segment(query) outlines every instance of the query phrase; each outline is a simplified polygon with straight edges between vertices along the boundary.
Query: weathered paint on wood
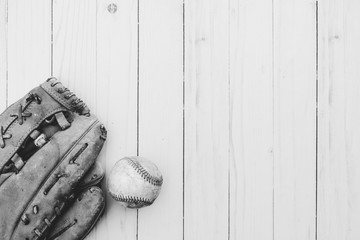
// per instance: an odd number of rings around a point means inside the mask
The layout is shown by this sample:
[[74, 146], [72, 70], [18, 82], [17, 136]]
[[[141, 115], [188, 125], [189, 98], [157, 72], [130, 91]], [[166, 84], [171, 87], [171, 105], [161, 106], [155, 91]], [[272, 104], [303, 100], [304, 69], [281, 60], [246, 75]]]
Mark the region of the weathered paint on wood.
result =
[[140, 0], [139, 5], [139, 122], [139, 154], [154, 161], [163, 173], [164, 182], [161, 193], [152, 207], [139, 210], [138, 229], [138, 239], [171, 239], [182, 240], [183, 204], [183, 124], [183, 59], [182, 55], [183, 37], [182, 28], [183, 24], [182, 15], [182, 0], [176, 0], [170, 1], [166, 0]]
[[[107, 173], [109, 172], [116, 161], [125, 156], [135, 156], [137, 153], [137, 48], [137, 2], [132, 0], [114, 2], [117, 6], [116, 12], [112, 14], [108, 11], [109, 1], [98, 1], [97, 10], [97, 56], [96, 60], [97, 96], [96, 105], [94, 111], [104, 123], [108, 129], [108, 139], [101, 157], [102, 161]], [[119, 206], [108, 195], [107, 202], [107, 210], [102, 220], [96, 229], [96, 239], [123, 239], [125, 240], [136, 239], [137, 229], [137, 213], [133, 210], [128, 210]]]
[[313, 0], [300, 1], [276, 0], [274, 4], [274, 30], [273, 34], [274, 60], [274, 153], [274, 239], [281, 240], [293, 239], [298, 240], [316, 240], [316, 234], [316, 101], [316, 6]]
[[360, 88], [359, 15], [360, 3], [352, 0], [315, 1], [276, 0], [272, 1], [218, 0], [179, 0], [171, 1], [113, 0], [54, 0], [48, 1], [0, 0], [0, 106], [1, 110], [51, 75], [57, 77], [87, 103], [92, 110], [108, 128], [108, 140], [98, 160], [108, 173], [115, 162], [123, 157], [139, 154], [154, 161], [164, 173], [164, 184], [162, 192], [153, 206], [138, 211], [124, 209], [107, 195], [107, 210], [100, 222], [87, 238], [92, 240], [139, 239], [245, 239], [249, 240], [292, 239], [323, 240], [360, 239], [359, 165], [360, 113], [358, 107]]
[[185, 61], [184, 130], [185, 155], [184, 164], [184, 215], [185, 219], [184, 232], [185, 239], [228, 239], [228, 216], [229, 204], [228, 199], [229, 167], [229, 108], [228, 55], [229, 47], [228, 2], [215, 0], [189, 1], [185, 6]]
[[273, 90], [274, 86], [272, 44], [272, 5], [270, 1], [261, 0], [240, 2], [235, 0], [230, 2], [230, 64], [229, 68], [230, 84], [230, 151], [231, 155], [229, 168], [230, 174], [230, 208], [229, 212], [230, 224], [230, 240], [247, 239], [273, 239], [274, 229], [273, 222], [274, 174], [274, 99]]
[[351, 240], [360, 239], [360, 190], [359, 186], [360, 178], [360, 153], [359, 149], [360, 139], [360, 130], [359, 126], [360, 114], [359, 104], [360, 98], [360, 50], [358, 46], [360, 39], [359, 23], [360, 19], [358, 12], [360, 8], [360, 1], [343, 0], [320, 1], [318, 14], [319, 22], [319, 100], [318, 175], [318, 240], [325, 240], [346, 239]]
[[7, 1], [5, 0], [0, 0], [0, 109], [4, 109], [7, 105], [7, 82], [8, 84], [7, 75], [8, 68], [7, 55], [7, 46], [8, 42], [7, 27]]
[[43, 0], [36, 1], [36, 3], [24, 0], [8, 1], [7, 47], [8, 76], [7, 85], [8, 95], [7, 100], [9, 105], [19, 98], [24, 96], [27, 92], [50, 76], [51, 58], [51, 6], [49, 1]]

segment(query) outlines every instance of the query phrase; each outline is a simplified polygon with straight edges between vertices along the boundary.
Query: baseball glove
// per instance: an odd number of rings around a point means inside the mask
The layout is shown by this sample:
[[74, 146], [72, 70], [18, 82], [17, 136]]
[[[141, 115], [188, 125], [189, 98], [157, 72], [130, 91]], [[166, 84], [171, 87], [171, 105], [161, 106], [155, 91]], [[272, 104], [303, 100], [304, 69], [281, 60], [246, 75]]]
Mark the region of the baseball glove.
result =
[[2, 240], [65, 239], [83, 239], [96, 223], [105, 207], [104, 195], [99, 187], [93, 186], [102, 180], [104, 173], [95, 161], [106, 139], [106, 129], [90, 111], [83, 101], [78, 98], [53, 77], [32, 90], [24, 97], [6, 109], [0, 116], [0, 235]]

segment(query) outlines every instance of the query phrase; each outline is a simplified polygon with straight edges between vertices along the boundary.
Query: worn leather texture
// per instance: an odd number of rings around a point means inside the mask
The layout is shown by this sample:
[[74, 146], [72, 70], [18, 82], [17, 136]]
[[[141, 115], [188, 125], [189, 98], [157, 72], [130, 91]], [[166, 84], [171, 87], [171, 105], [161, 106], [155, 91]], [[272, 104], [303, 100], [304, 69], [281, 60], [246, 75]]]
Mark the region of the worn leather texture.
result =
[[[43, 239], [55, 233], [48, 231], [57, 223], [63, 231], [68, 229], [61, 226], [61, 220], [69, 216], [76, 216], [77, 222], [73, 229], [83, 226], [73, 238], [58, 238], [62, 239], [82, 239], [95, 224], [104, 208], [104, 200], [101, 190], [95, 187], [88, 187], [93, 183], [98, 183], [104, 174], [93, 168], [94, 164], [106, 138], [106, 129], [90, 111], [83, 102], [54, 78], [52, 78], [30, 91], [28, 95], [18, 101], [5, 110], [0, 116], [0, 235], [2, 240], [25, 239], [23, 240]], [[45, 135], [32, 141], [31, 137], [37, 137], [42, 131]], [[90, 174], [86, 173], [90, 170], [97, 173], [95, 178]], [[85, 199], [82, 201], [73, 200], [77, 198]]]
[[69, 207], [69, 208], [65, 213], [52, 227], [50, 231], [46, 240], [63, 240], [82, 239], [86, 236], [88, 232], [92, 230], [98, 219], [102, 214], [104, 210], [105, 206], [105, 200], [103, 191], [97, 186], [92, 186], [82, 191], [80, 195], [76, 199]]

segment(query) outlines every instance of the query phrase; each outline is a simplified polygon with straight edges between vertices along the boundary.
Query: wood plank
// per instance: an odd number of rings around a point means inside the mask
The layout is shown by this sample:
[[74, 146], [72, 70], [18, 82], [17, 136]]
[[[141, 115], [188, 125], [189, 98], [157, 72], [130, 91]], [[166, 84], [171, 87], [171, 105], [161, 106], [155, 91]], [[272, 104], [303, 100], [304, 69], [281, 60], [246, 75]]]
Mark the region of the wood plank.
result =
[[230, 0], [230, 90], [230, 155], [230, 217], [230, 239], [268, 240], [273, 238], [273, 183], [274, 179], [273, 172], [274, 154], [273, 156], [274, 142], [273, 127], [274, 121], [273, 108], [272, 31], [272, 2], [264, 0], [248, 1], [242, 1]]
[[319, 143], [318, 162], [319, 166], [318, 195], [318, 240], [333, 240], [344, 239], [351, 240], [360, 238], [360, 190], [359, 186], [360, 178], [360, 151], [359, 147], [360, 141], [360, 130], [359, 126], [360, 116], [359, 102], [360, 98], [360, 67], [360, 49], [358, 45], [360, 38], [359, 24], [360, 18], [360, 2], [348, 0], [334, 0], [330, 1], [319, 1]]
[[95, 109], [97, 98], [97, 83], [96, 65], [97, 61], [96, 56], [96, 41], [97, 37], [96, 26], [96, 16], [97, 2], [94, 0], [86, 0], [74, 1], [69, 0], [65, 1], [53, 1], [53, 61], [53, 76], [57, 77], [62, 83], [77, 94], [77, 95], [85, 100], [90, 109]]
[[[97, 91], [98, 87], [96, 67], [96, 11], [97, 5], [95, 0], [87, 1], [53, 1], [52, 12], [52, 29], [53, 33], [52, 60], [52, 75], [57, 78], [67, 87], [85, 102], [89, 106], [93, 114], [99, 96]], [[96, 240], [97, 226], [91, 232], [86, 239]], [[103, 151], [98, 159], [104, 167], [105, 162], [104, 157]]]
[[[108, 131], [108, 139], [100, 157], [105, 164], [106, 172], [109, 173], [116, 161], [125, 156], [135, 156], [137, 153], [137, 1], [130, 0], [116, 1], [111, 2], [114, 10], [116, 4], [116, 11], [112, 13], [108, 11], [109, 1], [98, 1], [97, 12], [97, 88], [97, 99], [94, 111], [107, 127]], [[107, 202], [107, 208], [103, 219], [98, 226], [95, 236], [99, 240], [115, 240], [119, 239], [126, 240], [136, 240], [137, 226], [137, 215], [136, 211], [123, 208], [108, 195]]]
[[46, 0], [40, 0], [32, 2], [25, 0], [15, 0], [13, 1], [8, 1], [8, 103], [10, 104], [22, 97], [30, 90], [44, 81], [50, 76], [51, 57], [50, 49], [51, 45], [51, 11], [50, 2]]
[[185, 239], [228, 239], [228, 173], [229, 151], [229, 93], [228, 70], [228, 49], [229, 45], [228, 2], [219, 0], [187, 1], [185, 5], [185, 47], [185, 162], [185, 179], [184, 187], [185, 201], [184, 218], [185, 222], [184, 229]]
[[316, 191], [316, 6], [314, 0], [297, 1], [293, 0], [274, 0], [274, 117], [274, 198], [274, 239], [315, 240]]
[[[136, 21], [137, 17], [136, 6], [133, 1], [113, 2], [118, 6], [117, 11], [112, 14], [108, 10], [108, 1], [64, 1], [54, 2], [54, 74], [87, 103], [92, 110], [107, 127], [109, 133], [107, 142], [98, 159], [108, 174], [114, 163], [122, 157], [136, 154], [137, 134], [136, 86], [137, 40]], [[136, 231], [136, 213], [126, 210], [107, 196], [107, 211], [97, 226], [86, 239], [135, 239]]]
[[138, 229], [138, 239], [172, 239], [176, 240], [183, 239], [183, 201], [182, 197], [183, 191], [183, 85], [183, 36], [182, 32], [183, 22], [182, 0], [159, 0], [149, 1], [140, 1], [139, 10], [139, 125], [139, 155], [152, 160], [163, 173], [164, 181], [160, 195], [152, 206], [139, 210]]
[[8, 68], [7, 63], [8, 65], [7, 54], [7, 41], [8, 37], [7, 32], [7, 0], [0, 0], [0, 112], [1, 112], [6, 108], [7, 104], [7, 72]]

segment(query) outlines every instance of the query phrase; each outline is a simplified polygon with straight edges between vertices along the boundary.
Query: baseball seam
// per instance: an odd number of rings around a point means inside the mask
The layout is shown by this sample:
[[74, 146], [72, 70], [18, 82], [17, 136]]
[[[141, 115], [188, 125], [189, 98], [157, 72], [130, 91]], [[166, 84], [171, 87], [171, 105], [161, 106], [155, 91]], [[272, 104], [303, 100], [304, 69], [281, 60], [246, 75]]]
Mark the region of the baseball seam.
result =
[[161, 187], [160, 186], [162, 185], [163, 181], [162, 177], [158, 178], [153, 176], [142, 167], [141, 164], [138, 163], [129, 158], [126, 158], [126, 159], [131, 167], [146, 181], [155, 186]]
[[145, 198], [138, 197], [134, 196], [125, 196], [121, 194], [115, 194], [110, 191], [109, 192], [111, 196], [111, 197], [117, 201], [119, 201], [129, 203], [143, 203], [145, 205], [151, 205], [153, 202], [153, 200]]

